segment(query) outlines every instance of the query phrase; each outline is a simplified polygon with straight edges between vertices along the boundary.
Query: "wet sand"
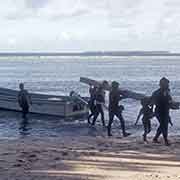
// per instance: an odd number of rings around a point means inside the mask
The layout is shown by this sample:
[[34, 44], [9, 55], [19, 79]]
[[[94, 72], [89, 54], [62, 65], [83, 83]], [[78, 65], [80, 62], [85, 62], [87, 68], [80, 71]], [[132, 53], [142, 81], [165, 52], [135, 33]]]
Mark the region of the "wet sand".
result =
[[43, 137], [38, 138], [26, 137], [18, 139], [0, 139], [0, 179], [3, 180], [60, 180], [113, 180], [142, 180], [165, 180], [169, 179], [178, 180], [180, 179], [180, 137], [170, 137], [172, 145], [168, 147], [161, 144], [152, 144], [154, 143], [144, 144], [139, 136], [138, 138], [131, 137], [124, 138], [118, 137], [111, 137], [111, 138], [99, 136], [93, 137], [83, 136], [81, 135], [77, 136], [51, 137], [47, 138]]

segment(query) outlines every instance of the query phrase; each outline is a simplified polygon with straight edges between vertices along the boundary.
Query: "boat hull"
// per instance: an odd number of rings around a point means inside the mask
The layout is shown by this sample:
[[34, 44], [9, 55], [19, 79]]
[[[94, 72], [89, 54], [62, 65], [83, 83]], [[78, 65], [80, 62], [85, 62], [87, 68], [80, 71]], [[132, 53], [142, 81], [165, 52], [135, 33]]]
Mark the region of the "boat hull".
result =
[[[32, 93], [34, 94], [30, 94], [32, 100], [32, 104], [29, 109], [30, 113], [34, 113], [48, 115], [58, 116], [66, 118], [68, 117], [83, 116], [87, 114], [88, 114], [88, 107], [78, 101], [75, 101], [70, 98], [72, 97], [66, 96], [57, 96], [40, 94], [36, 94]], [[9, 89], [1, 88], [0, 89], [0, 109], [10, 110], [15, 111], [21, 111], [21, 109], [19, 106], [17, 98], [18, 92], [19, 91]]]

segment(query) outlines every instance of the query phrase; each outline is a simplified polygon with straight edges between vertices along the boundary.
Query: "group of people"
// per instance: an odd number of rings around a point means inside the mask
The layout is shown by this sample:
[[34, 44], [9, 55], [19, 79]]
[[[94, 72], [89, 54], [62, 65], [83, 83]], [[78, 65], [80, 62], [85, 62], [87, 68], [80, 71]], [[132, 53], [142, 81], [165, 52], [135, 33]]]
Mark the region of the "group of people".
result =
[[[169, 145], [168, 136], [168, 124], [172, 125], [171, 118], [169, 113], [170, 109], [178, 109], [180, 104], [173, 101], [170, 93], [169, 80], [163, 76], [159, 83], [159, 89], [153, 92], [151, 96], [142, 98], [141, 101], [142, 108], [141, 108], [135, 123], [136, 126], [141, 116], [142, 116], [142, 121], [144, 129], [143, 140], [147, 143], [147, 135], [151, 130], [151, 118], [156, 117], [159, 123], [159, 126], [153, 139], [153, 143], [159, 143], [158, 139], [162, 133], [164, 139], [165, 145]], [[109, 121], [107, 125], [107, 132], [108, 136], [112, 136], [111, 129], [113, 121], [115, 116], [120, 120], [121, 127], [123, 136], [125, 137], [130, 135], [130, 133], [126, 132], [125, 123], [122, 113], [124, 109], [124, 106], [120, 105], [120, 101], [125, 98], [127, 98], [127, 94], [119, 89], [119, 82], [113, 81], [110, 87], [109, 98], [109, 106], [107, 107], [105, 103], [105, 87], [107, 87], [108, 83], [106, 80], [101, 85], [97, 86], [90, 86], [89, 93], [90, 93], [89, 108], [91, 112], [88, 117], [88, 124], [95, 125], [98, 116], [101, 115], [102, 126], [106, 127], [104, 116], [104, 108], [108, 109], [109, 115]], [[20, 90], [18, 96], [18, 103], [22, 110], [22, 114], [23, 122], [27, 122], [27, 114], [29, 111], [29, 107], [32, 103], [30, 96], [27, 90], [24, 89], [24, 84], [22, 82], [19, 86]], [[92, 117], [92, 122], [91, 120]]]
[[[159, 123], [159, 126], [153, 139], [153, 143], [159, 143], [158, 139], [162, 133], [164, 140], [166, 146], [170, 145], [168, 138], [168, 126], [169, 122], [172, 126], [171, 118], [169, 113], [170, 109], [175, 109], [179, 108], [179, 103], [175, 103], [172, 99], [170, 93], [169, 80], [163, 76], [159, 83], [159, 89], [153, 92], [151, 96], [142, 98], [141, 101], [142, 108], [141, 108], [135, 124], [135, 126], [142, 115], [142, 121], [144, 129], [143, 140], [147, 143], [147, 135], [151, 130], [151, 118], [156, 117]], [[121, 100], [127, 97], [125, 93], [119, 89], [119, 83], [115, 81], [112, 82], [110, 91], [109, 96], [109, 105], [110, 106], [106, 107], [105, 102], [105, 92], [104, 87], [107, 83], [105, 80], [102, 85], [96, 86], [91, 86], [89, 90], [90, 96], [89, 107], [91, 112], [88, 118], [88, 123], [95, 126], [96, 119], [100, 113], [103, 126], [105, 126], [103, 106], [108, 109], [109, 115], [109, 121], [107, 127], [107, 132], [108, 136], [112, 136], [111, 131], [111, 127], [115, 116], [120, 120], [122, 132], [124, 137], [129, 136], [131, 133], [126, 132], [124, 119], [122, 115], [124, 108], [120, 103]], [[93, 117], [92, 122], [90, 121]]]

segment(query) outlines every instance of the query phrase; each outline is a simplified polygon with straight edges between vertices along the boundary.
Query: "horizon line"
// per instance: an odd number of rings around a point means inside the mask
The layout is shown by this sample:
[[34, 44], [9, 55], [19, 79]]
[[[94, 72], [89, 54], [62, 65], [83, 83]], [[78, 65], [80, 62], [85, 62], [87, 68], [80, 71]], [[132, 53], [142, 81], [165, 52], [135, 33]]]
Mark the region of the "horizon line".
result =
[[20, 52], [16, 51], [18, 52], [0, 52], [0, 56], [2, 57], [3, 56], [180, 56], [180, 54], [179, 52], [175, 53], [170, 51], [148, 51], [138, 50], [132, 51], [128, 50], [130, 51], [89, 51], [71, 52], [46, 52], [40, 51]]

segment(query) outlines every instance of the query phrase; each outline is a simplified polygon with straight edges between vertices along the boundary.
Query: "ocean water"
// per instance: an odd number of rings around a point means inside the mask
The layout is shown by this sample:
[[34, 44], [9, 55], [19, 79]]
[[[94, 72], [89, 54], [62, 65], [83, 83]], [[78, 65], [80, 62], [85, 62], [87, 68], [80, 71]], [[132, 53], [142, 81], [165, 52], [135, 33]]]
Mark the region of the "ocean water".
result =
[[[82, 76], [98, 80], [106, 80], [111, 81], [115, 80], [119, 82], [121, 87], [127, 89], [146, 94], [151, 95], [153, 91], [157, 89], [159, 80], [161, 77], [166, 76], [170, 81], [171, 92], [174, 99], [180, 102], [180, 61], [179, 57], [40, 57], [20, 57], [22, 58], [14, 57], [5, 58], [1, 57], [0, 60], [0, 86], [14, 89], [18, 89], [18, 85], [20, 82], [24, 82], [27, 89], [31, 92], [59, 95], [68, 95], [71, 90], [74, 90], [84, 96], [88, 96], [88, 86], [79, 82], [79, 78]], [[59, 124], [60, 120], [32, 116], [30, 123], [30, 128], [29, 133], [38, 136], [50, 135], [57, 136], [64, 132], [68, 135], [67, 127], [81, 130], [82, 133], [87, 132], [87, 125], [81, 124], [71, 124], [71, 126], [66, 125], [57, 127], [57, 121]], [[6, 112], [0, 112], [0, 137], [17, 137], [19, 132], [18, 127], [21, 120], [19, 113]], [[121, 102], [125, 106], [125, 110], [123, 114], [126, 121], [127, 127], [135, 136], [144, 130], [142, 130], [141, 122], [139, 122], [140, 125], [136, 127], [133, 125], [136, 119], [140, 106], [140, 102], [129, 99]], [[169, 129], [171, 134], [178, 134], [180, 131], [180, 111], [172, 111], [171, 114], [174, 126]], [[157, 123], [156, 119], [153, 119], [152, 122], [154, 131], [156, 129]], [[115, 130], [119, 127], [118, 122], [117, 120], [114, 124]], [[106, 115], [106, 121], [108, 121], [108, 117]]]

